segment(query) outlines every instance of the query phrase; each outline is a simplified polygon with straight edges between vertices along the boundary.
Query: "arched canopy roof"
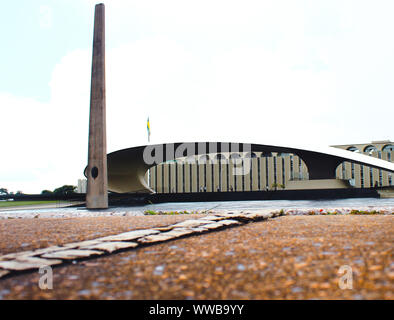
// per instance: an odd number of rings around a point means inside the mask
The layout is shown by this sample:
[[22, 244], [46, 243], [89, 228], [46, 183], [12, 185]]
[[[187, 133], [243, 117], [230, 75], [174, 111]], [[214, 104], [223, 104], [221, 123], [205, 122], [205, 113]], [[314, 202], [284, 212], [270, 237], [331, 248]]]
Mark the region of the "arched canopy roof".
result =
[[271, 152], [296, 154], [303, 160], [308, 168], [310, 179], [335, 179], [335, 169], [342, 161], [347, 161], [389, 171], [394, 173], [394, 164], [387, 161], [337, 148], [327, 147], [316, 149], [309, 149], [257, 144], [244, 144], [209, 142], [194, 142], [190, 143], [172, 143], [133, 147], [113, 152], [108, 155], [108, 184], [109, 190], [122, 193], [131, 192], [152, 192], [145, 180], [145, 174], [148, 169], [162, 162], [182, 157], [190, 156], [190, 149], [193, 155], [201, 155], [209, 153], [213, 153], [211, 147], [215, 149], [215, 153], [229, 152], [229, 146], [238, 145], [238, 152], [261, 152], [266, 154]]

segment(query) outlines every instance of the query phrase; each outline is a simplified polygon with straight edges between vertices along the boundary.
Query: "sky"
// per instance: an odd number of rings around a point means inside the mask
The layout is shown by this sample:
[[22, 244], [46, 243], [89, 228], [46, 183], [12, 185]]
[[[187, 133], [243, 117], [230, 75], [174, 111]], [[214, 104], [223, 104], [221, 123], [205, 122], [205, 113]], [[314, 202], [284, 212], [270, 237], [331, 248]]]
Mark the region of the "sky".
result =
[[[107, 152], [147, 144], [147, 117], [151, 126], [151, 143], [205, 141], [258, 142], [262, 144], [318, 146], [362, 143], [374, 140], [394, 139], [394, 80], [393, 1], [333, 0], [196, 1], [182, 0], [152, 1], [109, 0], [104, 2], [106, 7], [107, 146]], [[90, 84], [94, 7], [97, 2], [90, 0], [21, 0], [3, 2], [0, 14], [0, 142], [0, 186], [15, 192], [36, 193], [68, 184], [76, 185], [87, 163]]]

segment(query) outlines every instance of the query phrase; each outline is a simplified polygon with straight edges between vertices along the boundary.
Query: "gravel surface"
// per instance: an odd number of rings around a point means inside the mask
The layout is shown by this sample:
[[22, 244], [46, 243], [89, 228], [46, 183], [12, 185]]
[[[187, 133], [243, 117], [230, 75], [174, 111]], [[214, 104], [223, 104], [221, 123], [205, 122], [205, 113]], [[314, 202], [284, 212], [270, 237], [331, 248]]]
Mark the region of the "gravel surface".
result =
[[[53, 290], [40, 290], [38, 286], [39, 273], [23, 274], [0, 281], [0, 298], [7, 299], [229, 299], [394, 299], [394, 286], [393, 237], [394, 221], [392, 216], [285, 216], [229, 229], [128, 251], [53, 269], [54, 277]], [[351, 266], [353, 273], [353, 289], [341, 290], [338, 286], [339, 277], [338, 270], [343, 265]], [[114, 233], [116, 227], [127, 221], [134, 226], [136, 220], [118, 220], [114, 217], [100, 221], [102, 232]], [[95, 221], [89, 219], [91, 226], [86, 232], [94, 232]], [[177, 216], [163, 216], [164, 219], [181, 219]], [[82, 226], [67, 230], [82, 230]], [[64, 219], [65, 224], [73, 222]]]
[[4, 254], [48, 247], [54, 245], [61, 245], [67, 243], [93, 239], [104, 236], [116, 234], [136, 229], [163, 226], [175, 223], [179, 221], [196, 218], [203, 215], [168, 215], [146, 216], [137, 216], [115, 217], [117, 216], [66, 218], [14, 219], [0, 220], [0, 255]]

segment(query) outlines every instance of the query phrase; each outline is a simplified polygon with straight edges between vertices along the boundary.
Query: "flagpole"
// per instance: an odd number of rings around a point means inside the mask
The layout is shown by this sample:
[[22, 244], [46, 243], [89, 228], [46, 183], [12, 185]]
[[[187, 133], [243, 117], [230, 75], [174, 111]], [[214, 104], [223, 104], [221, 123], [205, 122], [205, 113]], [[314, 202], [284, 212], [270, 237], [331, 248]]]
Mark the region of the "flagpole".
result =
[[150, 143], [150, 123], [149, 118], [148, 116], [147, 123], [147, 127], [148, 139], [148, 143]]
[[[147, 121], [147, 125], [148, 141], [148, 145], [150, 142], [150, 128], [149, 115]], [[151, 187], [150, 182], [150, 169], [148, 169], [148, 186]]]

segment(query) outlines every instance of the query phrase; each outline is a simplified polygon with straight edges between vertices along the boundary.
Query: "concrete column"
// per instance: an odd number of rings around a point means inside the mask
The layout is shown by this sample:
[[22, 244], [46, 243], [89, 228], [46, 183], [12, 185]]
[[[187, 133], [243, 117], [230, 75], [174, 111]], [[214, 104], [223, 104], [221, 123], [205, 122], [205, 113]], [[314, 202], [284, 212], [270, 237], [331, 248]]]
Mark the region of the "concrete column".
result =
[[228, 191], [228, 187], [227, 183], [228, 179], [227, 174], [228, 163], [227, 162], [223, 162], [220, 167], [221, 173], [221, 191], [224, 192]]
[[252, 171], [252, 191], [257, 191], [259, 190], [258, 185], [259, 183], [258, 178], [259, 180], [258, 169], [258, 164], [259, 158], [253, 158], [251, 159]]
[[192, 174], [190, 184], [190, 191], [192, 192], [196, 192], [198, 191], [197, 178], [197, 162], [193, 162], [192, 164], [191, 162], [191, 172]]
[[213, 191], [216, 192], [217, 192], [217, 188], [219, 187], [221, 191], [221, 186], [219, 176], [220, 164], [218, 163], [222, 160], [217, 159], [214, 164], [213, 167], [213, 178], [214, 176]]
[[150, 188], [156, 191], [157, 193], [156, 178], [156, 167], [152, 167], [150, 170], [151, 183]]
[[184, 170], [185, 188], [185, 192], [187, 193], [191, 192], [191, 181], [190, 176], [191, 164], [186, 161], [185, 160], [184, 167], [185, 172]]
[[164, 177], [163, 182], [163, 193], [170, 193], [170, 170], [169, 163], [163, 163], [163, 173]]
[[201, 161], [198, 165], [199, 169], [199, 180], [198, 191], [202, 190], [202, 191], [204, 190], [205, 182], [205, 164], [202, 164]]
[[86, 206], [90, 209], [101, 209], [108, 208], [108, 195], [107, 188], [108, 184], [107, 167], [106, 134], [106, 98], [105, 75], [105, 9], [104, 4], [98, 4], [95, 8], [94, 32], [92, 64], [91, 85], [90, 113], [89, 134], [88, 167], [87, 173], [88, 179], [88, 183], [86, 199]]
[[212, 169], [212, 163], [210, 159], [206, 161], [206, 181], [207, 185], [206, 186], [207, 192], [212, 192], [214, 188], [212, 185], [212, 178], [213, 174]]
[[178, 184], [177, 192], [179, 193], [183, 193], [183, 162], [178, 162], [176, 163], [177, 173], [177, 186]]
[[157, 181], [156, 179], [157, 185], [157, 193], [164, 193], [163, 186], [163, 163], [162, 163], [158, 165], [157, 165], [156, 169], [157, 173]]
[[[244, 190], [242, 191], [251, 191], [251, 180], [252, 162], [252, 158], [244, 158], [243, 161], [243, 169], [244, 175], [242, 176], [244, 180]], [[250, 171], [247, 171], [247, 170], [249, 166]], [[248, 162], [250, 163], [245, 163]], [[242, 181], [241, 182], [242, 184]]]

